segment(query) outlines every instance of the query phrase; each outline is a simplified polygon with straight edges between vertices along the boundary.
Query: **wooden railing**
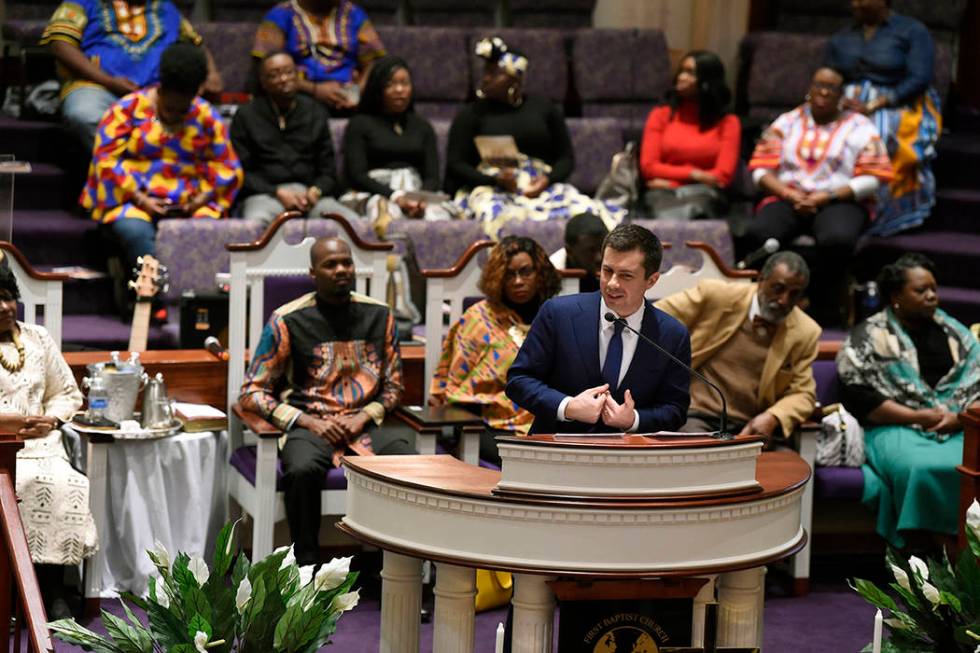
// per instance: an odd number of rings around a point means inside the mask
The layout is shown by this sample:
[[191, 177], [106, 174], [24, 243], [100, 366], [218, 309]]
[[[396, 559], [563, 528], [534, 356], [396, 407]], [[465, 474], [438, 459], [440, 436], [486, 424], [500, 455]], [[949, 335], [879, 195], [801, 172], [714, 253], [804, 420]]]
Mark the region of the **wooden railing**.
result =
[[[14, 651], [21, 651], [26, 623], [26, 635], [31, 653], [53, 653], [54, 649], [46, 625], [47, 619], [19, 512], [15, 490], [16, 453], [24, 444], [14, 435], [0, 433], [0, 641], [4, 642], [5, 650], [9, 650], [12, 642]], [[15, 630], [11, 632], [11, 615], [16, 618]]]

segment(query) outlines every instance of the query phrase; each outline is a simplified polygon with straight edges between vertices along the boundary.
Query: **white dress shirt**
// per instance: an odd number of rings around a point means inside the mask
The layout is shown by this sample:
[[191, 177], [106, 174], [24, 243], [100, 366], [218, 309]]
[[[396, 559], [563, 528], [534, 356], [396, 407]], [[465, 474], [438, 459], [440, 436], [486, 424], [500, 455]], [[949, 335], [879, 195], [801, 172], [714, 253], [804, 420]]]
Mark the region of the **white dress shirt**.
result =
[[[604, 316], [610, 310], [605, 303], [604, 299], [600, 297], [599, 328], [599, 369], [603, 370], [609, 345], [615, 331], [615, 323], [606, 320]], [[623, 347], [622, 357], [617, 385], [621, 384], [629, 368], [636, 350], [639, 337], [629, 329], [623, 328], [621, 335]], [[639, 331], [641, 327], [645, 308], [645, 302], [639, 308], [629, 316], [625, 316], [626, 322], [630, 327]], [[557, 415], [559, 421], [572, 421], [565, 418], [565, 408], [572, 397], [565, 397], [559, 405]], [[639, 413], [634, 409], [634, 418], [632, 426], [626, 432], [636, 432], [639, 427]], [[610, 391], [616, 389], [611, 387]]]

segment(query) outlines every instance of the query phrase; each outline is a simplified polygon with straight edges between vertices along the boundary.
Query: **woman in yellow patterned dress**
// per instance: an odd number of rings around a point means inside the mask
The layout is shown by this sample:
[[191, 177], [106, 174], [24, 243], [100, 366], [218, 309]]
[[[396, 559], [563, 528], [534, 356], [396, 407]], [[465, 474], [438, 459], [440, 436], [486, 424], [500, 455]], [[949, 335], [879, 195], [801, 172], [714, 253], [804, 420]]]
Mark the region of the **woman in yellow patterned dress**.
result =
[[430, 405], [457, 404], [477, 408], [487, 428], [480, 442], [480, 459], [499, 465], [495, 435], [525, 435], [534, 417], [513, 403], [504, 393], [507, 373], [541, 304], [560, 291], [560, 278], [542, 247], [529, 237], [507, 236], [491, 250], [478, 285], [486, 298], [467, 309], [446, 336], [442, 354], [430, 387]]

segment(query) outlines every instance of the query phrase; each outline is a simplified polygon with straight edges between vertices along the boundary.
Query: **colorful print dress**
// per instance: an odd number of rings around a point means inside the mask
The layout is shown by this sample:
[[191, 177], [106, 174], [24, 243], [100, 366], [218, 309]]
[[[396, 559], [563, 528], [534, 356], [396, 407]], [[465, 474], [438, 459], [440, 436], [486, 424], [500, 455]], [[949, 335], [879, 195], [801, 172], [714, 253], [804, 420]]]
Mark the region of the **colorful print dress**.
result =
[[226, 215], [243, 181], [242, 169], [229, 139], [227, 129], [215, 109], [200, 97], [195, 98], [188, 114], [178, 128], [170, 130], [158, 119], [155, 101], [156, 86], [125, 95], [111, 107], [99, 125], [87, 182], [80, 199], [81, 206], [91, 211], [93, 219], [107, 223], [122, 218], [133, 218], [151, 221], [151, 216], [132, 202], [137, 190], [179, 204], [187, 203], [198, 193], [207, 192], [210, 199], [190, 217], [220, 218]]

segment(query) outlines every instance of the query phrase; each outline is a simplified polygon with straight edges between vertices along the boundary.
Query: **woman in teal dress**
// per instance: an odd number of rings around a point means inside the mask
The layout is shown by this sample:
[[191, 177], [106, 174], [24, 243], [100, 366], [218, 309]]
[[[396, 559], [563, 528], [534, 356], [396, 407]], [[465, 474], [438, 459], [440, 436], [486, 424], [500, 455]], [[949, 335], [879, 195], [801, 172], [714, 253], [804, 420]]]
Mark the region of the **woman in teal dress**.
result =
[[980, 406], [980, 345], [967, 328], [939, 308], [933, 262], [921, 255], [908, 253], [883, 269], [878, 279], [881, 295], [889, 305], [853, 329], [836, 357], [843, 403], [864, 425], [867, 462], [862, 469], [864, 477], [864, 503], [877, 511], [877, 531], [893, 546], [904, 547], [906, 531], [921, 530], [950, 535], [957, 534], [959, 477], [955, 467], [962, 463], [963, 429], [958, 413], [972, 406]]

